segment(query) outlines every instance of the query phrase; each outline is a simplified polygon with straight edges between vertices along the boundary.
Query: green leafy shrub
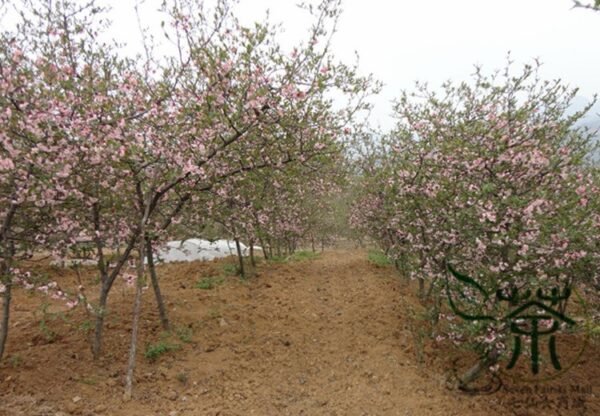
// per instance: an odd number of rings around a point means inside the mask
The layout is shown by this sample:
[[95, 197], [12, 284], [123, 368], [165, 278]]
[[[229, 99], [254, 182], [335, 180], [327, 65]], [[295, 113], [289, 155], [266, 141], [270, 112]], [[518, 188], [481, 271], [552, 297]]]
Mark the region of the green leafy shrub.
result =
[[176, 344], [172, 344], [166, 341], [162, 340], [157, 343], [148, 345], [145, 352], [145, 356], [148, 360], [152, 361], [156, 361], [160, 356], [168, 352], [176, 350], [180, 348], [180, 346]]

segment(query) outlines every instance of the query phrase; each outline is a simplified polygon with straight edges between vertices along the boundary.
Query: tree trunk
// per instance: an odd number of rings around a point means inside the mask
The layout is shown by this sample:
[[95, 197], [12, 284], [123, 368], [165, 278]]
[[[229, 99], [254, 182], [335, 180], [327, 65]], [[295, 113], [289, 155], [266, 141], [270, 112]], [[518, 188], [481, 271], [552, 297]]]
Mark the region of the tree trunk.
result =
[[[5, 290], [3, 296], [3, 310], [0, 331], [0, 360], [1, 362], [5, 349], [5, 347], [9, 329], [10, 307], [12, 296], [12, 278], [10, 275], [10, 268], [9, 266], [14, 254], [14, 246], [12, 242], [4, 244], [5, 248], [4, 253], [4, 258], [0, 260], [0, 283], [4, 284]], [[6, 235], [2, 235], [3, 239], [7, 236]]]
[[424, 337], [422, 327], [418, 321], [416, 314], [412, 306], [408, 306], [407, 310], [408, 314], [408, 318], [407, 322], [409, 327], [410, 332], [413, 336], [414, 350], [416, 360], [419, 366], [423, 365], [424, 359]]
[[5, 289], [3, 296], [3, 312], [1, 325], [0, 330], [0, 360], [1, 362], [4, 352], [7, 338], [9, 327], [9, 319], [10, 311], [11, 295], [12, 285], [7, 275], [2, 279]]
[[[423, 277], [419, 275], [418, 280], [419, 288], [418, 293], [418, 297], [422, 300], [420, 301], [424, 300], [425, 294], [425, 281]], [[420, 253], [420, 270], [424, 270], [425, 269], [426, 261], [425, 257], [423, 253]]]
[[493, 365], [497, 362], [499, 354], [496, 350], [492, 350], [489, 354], [482, 358], [473, 366], [469, 369], [462, 375], [458, 381], [458, 387], [462, 389], [468, 389], [468, 385], [480, 377], [483, 372], [489, 367]]
[[312, 252], [314, 253], [316, 252], [315, 247], [315, 240], [313, 235], [311, 238], [311, 240]]
[[147, 236], [145, 240], [146, 255], [148, 267], [155, 296], [159, 313], [160, 318], [163, 329], [167, 331], [170, 329], [170, 325], [167, 314], [160, 288], [157, 275], [155, 268], [152, 247], [152, 241]]
[[99, 304], [96, 313], [95, 331], [92, 345], [92, 349], [93, 359], [96, 360], [100, 357], [100, 355], [102, 348], [102, 340], [104, 323], [104, 319], [106, 314], [106, 310], [107, 300], [109, 290], [107, 286], [103, 283], [100, 290]]
[[141, 311], [142, 298], [144, 282], [144, 267], [143, 260], [144, 258], [143, 241], [140, 242], [139, 255], [137, 269], [136, 291], [134, 305], [131, 339], [127, 370], [126, 373], [124, 399], [126, 400], [130, 400], [132, 396], [134, 371], [135, 369], [137, 345], [138, 334]]
[[437, 278], [433, 278], [435, 279], [432, 279], [429, 285], [429, 287], [425, 296], [426, 299], [430, 299], [436, 284]]
[[109, 274], [106, 268], [106, 264], [103, 259], [102, 245], [99, 239], [96, 239], [98, 254], [98, 267], [101, 277], [101, 284], [99, 301], [99, 305], [96, 316], [95, 332], [92, 347], [93, 359], [98, 359], [100, 355], [102, 347], [103, 325], [106, 312], [107, 297], [114, 282], [125, 264], [129, 258], [131, 252], [135, 247], [138, 238], [141, 234], [137, 229], [132, 235], [125, 250], [116, 263], [115, 267]]
[[266, 261], [269, 257], [268, 254], [268, 248], [265, 244], [265, 242], [260, 236], [259, 239], [259, 243], [261, 244], [263, 255]]
[[[10, 267], [12, 263], [15, 252], [14, 242], [8, 239], [13, 225], [13, 221], [19, 207], [18, 203], [12, 203], [0, 225], [0, 245], [3, 249], [2, 257], [0, 260], [0, 283], [4, 284], [5, 288], [3, 296], [3, 311], [0, 330], [0, 360], [2, 359], [4, 352], [9, 329], [10, 308], [12, 291], [12, 277], [10, 274]], [[8, 188], [13, 190], [11, 199], [18, 199], [16, 193], [18, 188], [15, 184], [14, 177]], [[31, 165], [28, 170], [30, 175], [33, 168]]]
[[240, 271], [240, 275], [242, 278], [246, 278], [245, 274], [243, 258], [240, 243], [238, 238], [236, 236], [235, 240], [236, 248], [239, 261]]
[[418, 282], [419, 286], [418, 293], [418, 297], [422, 300], [424, 300], [425, 296], [425, 281], [423, 277], [418, 277]]
[[254, 248], [253, 241], [251, 241], [249, 250], [250, 256], [251, 264], [253, 268], [256, 268], [256, 262], [254, 254]]
[[150, 214], [151, 196], [149, 195], [146, 202], [142, 192], [140, 182], [136, 186], [138, 198], [139, 206], [144, 212], [139, 224], [139, 240], [132, 243], [137, 246], [138, 255], [136, 271], [137, 271], [136, 291], [134, 305], [132, 328], [130, 348], [125, 383], [124, 400], [130, 400], [132, 396], [134, 371], [135, 369], [137, 345], [143, 290], [145, 282], [144, 275], [145, 277], [144, 257], [146, 245], [146, 226]]

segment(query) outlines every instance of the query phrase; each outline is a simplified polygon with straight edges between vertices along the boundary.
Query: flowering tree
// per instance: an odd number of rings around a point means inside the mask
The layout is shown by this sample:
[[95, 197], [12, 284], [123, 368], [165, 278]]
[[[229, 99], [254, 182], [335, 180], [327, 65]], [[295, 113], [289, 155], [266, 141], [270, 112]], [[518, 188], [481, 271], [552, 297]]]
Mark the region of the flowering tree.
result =
[[[323, 1], [317, 9], [315, 26], [310, 30], [308, 42], [293, 49], [290, 54], [283, 53], [275, 41], [276, 32], [267, 24], [257, 25], [252, 29], [244, 28], [229, 14], [226, 1], [219, 4], [214, 21], [219, 22], [216, 27], [210, 26], [194, 2], [178, 3], [168, 10], [172, 20], [178, 47], [178, 58], [170, 63], [175, 69], [169, 71], [183, 74], [180, 86], [175, 90], [179, 98], [178, 119], [168, 123], [177, 129], [176, 134], [183, 142], [197, 150], [197, 160], [186, 163], [190, 170], [187, 190], [179, 193], [172, 203], [177, 213], [189, 199], [197, 203], [203, 199], [201, 194], [228, 180], [230, 185], [220, 187], [221, 200], [231, 200], [236, 188], [231, 183], [245, 183], [243, 177], [253, 171], [271, 168], [280, 169], [296, 161], [304, 162], [316, 154], [325, 153], [327, 142], [336, 139], [339, 131], [352, 121], [356, 113], [368, 107], [364, 98], [378, 87], [368, 78], [357, 77], [355, 67], [332, 63], [327, 40], [339, 14], [338, 1]], [[335, 109], [330, 95], [337, 89], [348, 101]], [[187, 221], [201, 224], [207, 222], [207, 217], [194, 219], [187, 213]], [[171, 222], [172, 215], [166, 217], [166, 226]], [[196, 215], [206, 215], [205, 211], [195, 211]]]
[[39, 26], [26, 14], [16, 32], [2, 32], [0, 40], [0, 109], [0, 186], [2, 191], [0, 201], [0, 272], [4, 297], [4, 309], [0, 353], [3, 349], [8, 327], [11, 287], [15, 280], [29, 287], [26, 274], [19, 276], [13, 264], [15, 256], [28, 257], [36, 250], [46, 246], [58, 253], [76, 241], [77, 221], [64, 214], [71, 205], [78, 205], [84, 196], [80, 188], [71, 191], [69, 182], [80, 180], [72, 175], [78, 160], [74, 156], [74, 150], [91, 131], [87, 114], [79, 112], [79, 91], [72, 83], [75, 59], [64, 47], [69, 36], [76, 37], [74, 33], [64, 33], [61, 37], [57, 31], [49, 30], [40, 37]]
[[[108, 24], [102, 20], [102, 10], [92, 1], [81, 7], [75, 2], [26, 1], [21, 24], [12, 32], [3, 34], [1, 48], [2, 125], [0, 171], [2, 183], [0, 251], [5, 307], [2, 346], [7, 329], [13, 257], [16, 253], [49, 247], [59, 257], [82, 238], [93, 243], [100, 281], [99, 296], [93, 305], [86, 304], [97, 316], [92, 349], [95, 358], [100, 354], [109, 293], [134, 251], [138, 252], [132, 340], [127, 377], [127, 397], [131, 392], [146, 256], [164, 327], [168, 324], [153, 263], [153, 247], [168, 237], [168, 228], [181, 217], [190, 202], [202, 200], [206, 192], [218, 186], [225, 201], [244, 193], [247, 174], [264, 169], [282, 170], [287, 166], [326, 156], [341, 131], [366, 104], [365, 97], [376, 88], [370, 79], [357, 76], [354, 67], [332, 63], [328, 41], [339, 15], [339, 2], [326, 0], [314, 9], [316, 22], [309, 34], [309, 41], [285, 54], [274, 40], [275, 31], [267, 24], [244, 28], [235, 20], [226, 1], [219, 2], [212, 15], [195, 1], [165, 3], [167, 33], [174, 41], [177, 50], [172, 58], [157, 58], [148, 44], [141, 64], [120, 56], [116, 46], [99, 41]], [[332, 91], [339, 90], [347, 102], [335, 108]], [[296, 220], [297, 212], [288, 212], [287, 224]]]
[[[176, 32], [178, 55], [167, 67], [167, 74], [179, 74], [178, 83], [172, 86], [172, 103], [164, 110], [171, 111], [172, 118], [162, 117], [160, 129], [167, 136], [161, 140], [173, 141], [177, 155], [164, 166], [182, 166], [182, 171], [160, 173], [159, 178], [169, 178], [169, 182], [159, 188], [161, 195], [149, 199], [147, 213], [148, 229], [155, 235], [165, 230], [188, 201], [193, 200], [224, 181], [234, 185], [221, 187], [223, 201], [231, 201], [236, 188], [250, 172], [272, 167], [280, 169], [295, 161], [303, 162], [315, 154], [323, 153], [327, 145], [318, 140], [331, 140], [339, 128], [351, 121], [355, 113], [367, 107], [364, 98], [371, 90], [371, 80], [355, 76], [355, 69], [342, 64], [332, 65], [327, 41], [319, 48], [319, 41], [327, 35], [328, 20], [339, 15], [337, 2], [325, 1], [318, 7], [317, 23], [310, 33], [310, 43], [298, 47], [289, 55], [282, 53], [274, 39], [275, 33], [268, 25], [257, 25], [252, 29], [242, 27], [228, 12], [227, 2], [220, 3], [215, 15], [216, 25], [208, 26], [203, 13], [199, 13], [195, 2], [175, 2], [168, 12]], [[329, 93], [338, 88], [349, 100], [339, 111], [334, 110]], [[170, 199], [165, 190], [169, 191], [176, 202], [173, 209], [166, 214], [158, 208]], [[159, 227], [150, 228], [155, 213], [164, 219]], [[146, 253], [152, 253], [149, 242]], [[161, 158], [166, 152], [160, 151]]]
[[[543, 291], [597, 282], [600, 257], [597, 228], [600, 224], [597, 172], [587, 157], [590, 151], [589, 134], [573, 125], [586, 111], [568, 115], [569, 104], [575, 93], [557, 82], [540, 81], [537, 76], [537, 66], [526, 66], [520, 74], [512, 75], [508, 67], [504, 73], [486, 77], [478, 70], [472, 83], [446, 84], [440, 97], [422, 85], [414, 95], [404, 94], [396, 104], [395, 110], [399, 120], [396, 130], [384, 140], [365, 195], [357, 205], [356, 223], [366, 228], [410, 277], [419, 279], [421, 297], [431, 297], [438, 312], [446, 295], [462, 293], [455, 306], [473, 316], [503, 316], [508, 306], [501, 297], [485, 299], [481, 293], [510, 292], [520, 290]], [[505, 322], [454, 320], [443, 335], [459, 342], [472, 342], [488, 363], [496, 361], [505, 351], [509, 325]], [[449, 275], [448, 265], [477, 281], [481, 291]]]
[[[256, 171], [244, 178], [236, 178], [236, 183], [226, 183], [214, 190], [214, 196], [209, 204], [213, 212], [211, 218], [223, 225], [234, 239], [243, 239], [251, 245], [256, 243], [260, 244], [267, 259], [275, 255], [292, 254], [301, 243], [309, 241], [318, 233], [316, 229], [324, 224], [323, 218], [333, 195], [339, 191], [338, 184], [342, 178], [339, 171], [340, 146], [329, 137], [321, 137], [321, 143], [329, 142], [327, 149], [319, 149], [317, 153], [307, 154], [302, 162], [298, 161], [286, 165], [284, 169], [273, 169]], [[250, 257], [254, 264], [253, 253], [251, 249]]]

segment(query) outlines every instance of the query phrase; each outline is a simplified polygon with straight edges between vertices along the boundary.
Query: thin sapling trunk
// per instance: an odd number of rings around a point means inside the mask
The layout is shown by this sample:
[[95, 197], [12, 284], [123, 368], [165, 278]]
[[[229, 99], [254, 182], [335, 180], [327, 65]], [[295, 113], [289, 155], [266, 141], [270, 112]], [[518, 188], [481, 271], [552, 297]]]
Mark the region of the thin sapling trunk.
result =
[[240, 276], [243, 278], [247, 277], [245, 275], [244, 265], [241, 247], [238, 237], [235, 238], [236, 249], [239, 261], [240, 272]]
[[251, 241], [250, 244], [250, 248], [249, 248], [251, 264], [253, 268], [256, 268], [256, 262], [254, 254], [254, 248], [253, 241]]
[[1, 362], [4, 352], [8, 333], [9, 325], [10, 306], [11, 300], [11, 293], [12, 285], [7, 275], [2, 281], [4, 285], [3, 302], [3, 311], [1, 324], [0, 331], [0, 360]]
[[126, 400], [130, 400], [132, 396], [134, 372], [135, 368], [138, 336], [141, 311], [143, 288], [145, 283], [144, 278], [144, 255], [143, 242], [140, 242], [140, 247], [138, 251], [137, 268], [136, 291], [135, 296], [132, 328], [130, 348], [128, 359], [128, 364], [126, 373], [124, 399]]
[[160, 318], [161, 324], [164, 330], [168, 331], [170, 329], [170, 325], [167, 314], [159, 284], [154, 262], [154, 257], [152, 247], [152, 242], [150, 238], [146, 236], [145, 246], [147, 263], [150, 276], [156, 300]]

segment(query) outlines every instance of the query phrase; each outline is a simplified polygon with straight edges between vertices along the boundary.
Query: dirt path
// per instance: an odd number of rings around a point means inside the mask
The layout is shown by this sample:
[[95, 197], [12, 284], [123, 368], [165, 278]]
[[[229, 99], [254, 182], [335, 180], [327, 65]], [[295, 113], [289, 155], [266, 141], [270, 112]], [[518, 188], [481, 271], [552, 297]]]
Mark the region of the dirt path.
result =
[[466, 407], [450, 395], [443, 394], [442, 379], [436, 381], [423, 378], [415, 365], [410, 332], [401, 326], [402, 311], [398, 303], [400, 284], [389, 270], [380, 270], [367, 263], [365, 253], [339, 251], [327, 253], [317, 260], [275, 266], [237, 296], [212, 299], [214, 310], [218, 310], [218, 330], [202, 333], [199, 348], [188, 353], [184, 370], [195, 383], [185, 394], [189, 404], [178, 408], [182, 414], [271, 415], [447, 415], [457, 414]]
[[[13, 366], [5, 362], [0, 369], [0, 415], [235, 415], [474, 415], [507, 414], [491, 411], [489, 405], [500, 398], [459, 395], [445, 389], [445, 376], [437, 369], [420, 368], [415, 362], [411, 332], [406, 327], [406, 312], [401, 300], [408, 298], [407, 291], [391, 269], [377, 268], [367, 262], [365, 251], [328, 251], [315, 260], [261, 266], [257, 277], [245, 283], [233, 277], [210, 291], [192, 287], [199, 277], [216, 274], [220, 263], [167, 265], [160, 270], [172, 320], [180, 330], [179, 349], [163, 355], [154, 363], [140, 355], [134, 401], [123, 403], [121, 383], [127, 348], [131, 293], [123, 287], [115, 290], [107, 334], [107, 354], [98, 365], [91, 363], [87, 346], [81, 334], [69, 332], [68, 323], [53, 320], [59, 338], [49, 344], [31, 342], [39, 333], [38, 322], [27, 324], [26, 308], [19, 309], [13, 318], [20, 327], [9, 346], [8, 357], [25, 357], [25, 363]], [[149, 291], [145, 298], [144, 346], [161, 340], [151, 295]], [[23, 296], [17, 300], [23, 305], [34, 300]]]

